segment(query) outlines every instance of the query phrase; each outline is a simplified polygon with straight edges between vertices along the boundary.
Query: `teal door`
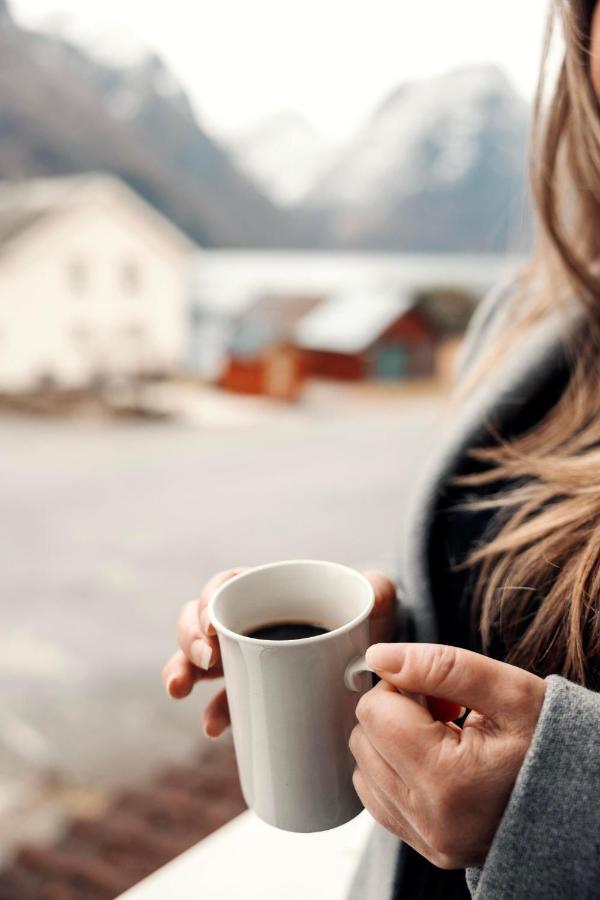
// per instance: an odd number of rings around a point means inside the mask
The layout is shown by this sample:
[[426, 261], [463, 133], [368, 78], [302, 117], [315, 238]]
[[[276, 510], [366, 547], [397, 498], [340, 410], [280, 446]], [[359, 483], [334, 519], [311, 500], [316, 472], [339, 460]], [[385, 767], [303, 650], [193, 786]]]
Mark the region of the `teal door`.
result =
[[391, 345], [378, 348], [376, 354], [373, 375], [379, 379], [392, 380], [402, 379], [406, 373], [406, 353], [403, 347], [399, 345]]

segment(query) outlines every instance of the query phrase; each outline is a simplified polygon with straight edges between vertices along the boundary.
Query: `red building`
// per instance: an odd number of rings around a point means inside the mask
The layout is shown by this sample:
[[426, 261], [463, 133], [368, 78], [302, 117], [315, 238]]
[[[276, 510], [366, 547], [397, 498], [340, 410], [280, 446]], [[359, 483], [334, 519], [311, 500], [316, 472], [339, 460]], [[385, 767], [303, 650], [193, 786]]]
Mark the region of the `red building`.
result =
[[301, 354], [293, 348], [285, 345], [276, 345], [250, 357], [230, 356], [223, 372], [218, 380], [218, 386], [234, 392], [252, 395], [262, 395], [289, 402], [299, 399], [305, 379], [305, 367]]
[[267, 396], [287, 401], [293, 401], [299, 399], [306, 376], [306, 364], [302, 353], [291, 345], [290, 339], [297, 322], [321, 302], [321, 297], [310, 296], [265, 295], [253, 303], [238, 321], [228, 351], [226, 364], [218, 380], [220, 386], [233, 392]]
[[380, 291], [348, 292], [334, 295], [309, 313], [298, 323], [295, 333], [295, 344], [303, 353], [308, 373], [317, 376], [348, 380], [357, 380], [365, 378], [396, 379], [407, 377], [432, 375], [435, 369], [436, 332], [426, 316], [416, 307], [412, 298], [394, 291]]

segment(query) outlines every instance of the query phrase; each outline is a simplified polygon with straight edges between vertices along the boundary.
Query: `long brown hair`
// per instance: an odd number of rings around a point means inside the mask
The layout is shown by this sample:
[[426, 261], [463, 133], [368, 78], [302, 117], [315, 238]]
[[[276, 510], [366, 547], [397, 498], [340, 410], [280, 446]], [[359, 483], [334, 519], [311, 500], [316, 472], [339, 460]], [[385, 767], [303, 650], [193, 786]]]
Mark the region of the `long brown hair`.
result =
[[[536, 250], [518, 293], [534, 299], [529, 320], [545, 315], [550, 307], [567, 302], [582, 304], [585, 324], [577, 333], [576, 343], [565, 347], [572, 373], [561, 398], [535, 428], [514, 440], [498, 440], [472, 454], [483, 466], [483, 471], [461, 479], [462, 484], [487, 487], [486, 498], [473, 505], [496, 510], [496, 536], [472, 552], [466, 564], [477, 567], [476, 608], [485, 650], [498, 637], [506, 648], [508, 661], [542, 675], [556, 673], [600, 690], [600, 109], [590, 81], [589, 42], [594, 3], [589, 0], [561, 0], [553, 5], [553, 18], [563, 23], [565, 53], [549, 102], [543, 66], [537, 98], [531, 147], [531, 182], [537, 213]], [[495, 484], [511, 485], [497, 490]]]

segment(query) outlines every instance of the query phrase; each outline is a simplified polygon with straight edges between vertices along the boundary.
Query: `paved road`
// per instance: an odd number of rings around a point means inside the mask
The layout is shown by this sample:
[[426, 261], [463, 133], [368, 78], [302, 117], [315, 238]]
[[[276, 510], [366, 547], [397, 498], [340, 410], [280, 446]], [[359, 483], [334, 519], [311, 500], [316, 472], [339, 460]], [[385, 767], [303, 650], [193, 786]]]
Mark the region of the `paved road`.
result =
[[214, 571], [233, 564], [252, 564], [288, 557], [328, 558], [353, 564], [376, 563], [391, 567], [407, 490], [432, 435], [440, 401], [426, 396], [316, 414], [301, 412], [252, 427], [205, 429], [177, 424], [109, 426], [89, 423], [53, 423], [14, 419], [0, 420], [0, 555], [0, 782], [47, 768], [72, 782], [110, 784], [141, 776], [165, 760], [185, 757], [199, 740], [200, 702], [168, 703], [159, 686], [159, 671], [172, 646], [176, 611]]

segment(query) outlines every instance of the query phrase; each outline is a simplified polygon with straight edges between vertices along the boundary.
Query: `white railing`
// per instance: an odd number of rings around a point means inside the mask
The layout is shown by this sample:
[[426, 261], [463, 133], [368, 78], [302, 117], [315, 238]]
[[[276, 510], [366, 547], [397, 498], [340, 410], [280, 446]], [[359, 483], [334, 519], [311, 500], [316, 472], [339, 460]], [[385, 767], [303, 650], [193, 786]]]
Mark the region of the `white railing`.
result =
[[248, 810], [124, 894], [117, 900], [308, 900], [345, 900], [353, 876], [373, 821], [365, 811], [350, 823], [331, 831], [314, 834], [293, 834], [277, 830], [263, 823]]

